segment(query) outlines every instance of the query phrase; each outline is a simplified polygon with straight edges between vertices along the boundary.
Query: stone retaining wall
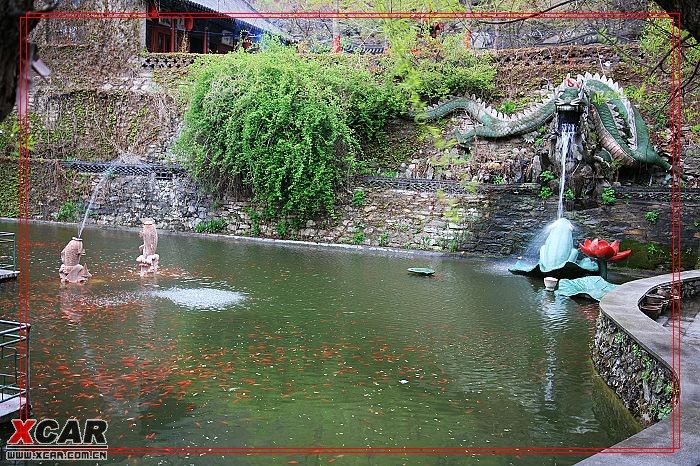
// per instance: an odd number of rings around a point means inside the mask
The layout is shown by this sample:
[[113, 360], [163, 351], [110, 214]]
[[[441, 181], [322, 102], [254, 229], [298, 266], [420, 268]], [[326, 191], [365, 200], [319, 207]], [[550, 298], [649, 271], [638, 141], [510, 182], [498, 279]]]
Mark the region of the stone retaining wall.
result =
[[652, 356], [622, 329], [601, 312], [596, 323], [596, 331], [594, 343], [591, 349], [592, 357], [596, 369], [605, 382], [613, 389], [633, 415], [646, 425], [665, 419], [670, 414], [677, 391], [671, 371], [666, 365]]
[[[142, 217], [153, 217], [159, 229], [182, 231], [194, 230], [203, 222], [219, 221], [226, 224], [224, 232], [237, 235], [293, 239], [330, 243], [341, 243], [441, 251], [462, 251], [500, 255], [521, 255], [538, 232], [556, 217], [556, 199], [541, 200], [538, 196], [538, 186], [529, 184], [481, 188], [461, 193], [441, 191], [425, 192], [375, 187], [355, 187], [364, 192], [364, 201], [355, 205], [351, 202], [352, 192], [346, 193], [345, 204], [338, 207], [336, 219], [311, 220], [296, 231], [289, 222], [265, 222], [256, 212], [263, 211], [244, 197], [228, 196], [217, 198], [201, 189], [187, 176], [177, 174], [166, 180], [140, 176], [119, 176], [106, 180], [96, 200], [90, 218], [98, 224], [138, 226]], [[670, 212], [668, 196], [664, 193], [645, 193], [621, 199], [615, 205], [586, 208], [570, 203], [567, 215], [577, 227], [575, 240], [596, 236], [607, 239], [633, 238], [643, 244], [650, 241], [670, 245]], [[697, 251], [699, 242], [695, 225], [700, 198], [696, 193], [683, 200], [682, 249]], [[653, 225], [645, 218], [645, 212], [657, 210], [660, 218]], [[35, 209], [36, 218], [48, 219], [43, 209]], [[88, 201], [90, 190], [85, 190], [81, 196], [85, 205]], [[101, 177], [97, 175], [92, 175], [92, 186], [96, 185]]]
[[[674, 337], [671, 328], [664, 327], [646, 316], [639, 310], [638, 305], [647, 292], [661, 286], [666, 286], [674, 280], [681, 283], [681, 307], [686, 299], [700, 291], [700, 271], [694, 270], [675, 275], [658, 276], [625, 283], [606, 295], [600, 302], [601, 315], [597, 328], [593, 358], [601, 375], [619, 394], [630, 410], [649, 423], [658, 419], [662, 419], [631, 437], [580, 462], [577, 466], [697, 466], [700, 462], [700, 385], [696, 376], [700, 371], [700, 348], [696, 340]], [[671, 368], [678, 378], [671, 384]]]

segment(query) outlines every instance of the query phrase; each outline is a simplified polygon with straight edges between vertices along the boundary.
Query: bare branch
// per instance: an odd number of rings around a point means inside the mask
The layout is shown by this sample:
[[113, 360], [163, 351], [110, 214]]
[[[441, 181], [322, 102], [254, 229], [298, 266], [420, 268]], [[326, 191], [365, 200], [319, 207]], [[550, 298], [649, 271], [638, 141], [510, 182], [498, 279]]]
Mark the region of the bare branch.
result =
[[578, 2], [576, 0], [566, 0], [550, 7], [537, 12], [532, 14], [525, 17], [512, 20], [502, 21], [488, 21], [478, 20], [479, 23], [484, 24], [499, 25], [510, 24], [524, 21], [530, 19], [535, 18], [546, 12], [550, 11], [565, 5]]

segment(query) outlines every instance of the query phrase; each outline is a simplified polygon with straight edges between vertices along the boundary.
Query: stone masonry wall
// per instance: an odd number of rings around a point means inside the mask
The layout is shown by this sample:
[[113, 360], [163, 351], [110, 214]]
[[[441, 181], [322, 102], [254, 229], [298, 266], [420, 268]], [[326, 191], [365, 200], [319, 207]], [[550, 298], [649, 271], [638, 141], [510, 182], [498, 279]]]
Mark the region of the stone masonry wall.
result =
[[[591, 356], [596, 369], [603, 379], [618, 395], [629, 410], [647, 425], [663, 419], [669, 415], [678, 395], [678, 381], [673, 378], [671, 369], [654, 357], [624, 330], [611, 319], [601, 312], [596, 323], [596, 333], [591, 348]], [[681, 305], [683, 307], [700, 293], [700, 279], [688, 279], [682, 281], [680, 289]]]
[[655, 358], [610, 319], [601, 313], [596, 323], [596, 332], [591, 351], [592, 360], [598, 372], [603, 379], [617, 394], [633, 415], [646, 425], [654, 423], [667, 417], [670, 413], [677, 395], [677, 384], [674, 380], [670, 369]]
[[[163, 180], [141, 176], [118, 176], [106, 180], [96, 198], [89, 222], [105, 225], [139, 226], [142, 217], [154, 217], [158, 229], [182, 231], [194, 230], [199, 223], [217, 220], [227, 223], [224, 232], [229, 234], [293, 239], [331, 243], [343, 243], [442, 251], [461, 251], [498, 255], [520, 255], [538, 232], [556, 217], [556, 199], [542, 200], [537, 196], [539, 185], [517, 185], [494, 187], [458, 194], [439, 191], [427, 192], [380, 188], [356, 187], [364, 191], [364, 200], [359, 206], [350, 203], [351, 193], [347, 194], [347, 203], [338, 207], [336, 219], [310, 220], [298, 232], [283, 223], [264, 221], [255, 213], [261, 211], [247, 199], [239, 199], [229, 196], [219, 199], [201, 189], [185, 175]], [[670, 211], [668, 195], [658, 192], [627, 193], [614, 205], [583, 209], [569, 204], [567, 215], [577, 228], [574, 236], [576, 241], [595, 236], [609, 240], [625, 238], [645, 242], [651, 241], [670, 245]], [[681, 248], [697, 251], [699, 242], [696, 214], [700, 203], [700, 195], [688, 194], [683, 199]], [[651, 210], [658, 210], [659, 220], [652, 225], [644, 216]], [[45, 209], [30, 209], [36, 218], [48, 218]], [[91, 191], [87, 189], [80, 194], [83, 204], [87, 204]], [[100, 175], [93, 175], [91, 183], [93, 187], [98, 183]]]

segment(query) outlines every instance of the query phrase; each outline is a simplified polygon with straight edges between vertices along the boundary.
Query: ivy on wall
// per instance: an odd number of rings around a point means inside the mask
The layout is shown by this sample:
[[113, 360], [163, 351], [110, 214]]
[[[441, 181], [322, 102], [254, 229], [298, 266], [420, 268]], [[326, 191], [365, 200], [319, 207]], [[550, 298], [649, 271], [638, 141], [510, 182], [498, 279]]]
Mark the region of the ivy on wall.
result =
[[0, 161], [0, 217], [19, 217], [19, 170], [18, 159], [2, 158]]
[[93, 90], [84, 90], [61, 94], [50, 94], [41, 96], [37, 101], [36, 112], [41, 116], [31, 128], [36, 140], [35, 153], [41, 157], [68, 160], [107, 161], [126, 157], [143, 156], [151, 145], [168, 139], [177, 126], [177, 110], [172, 103], [172, 98], [166, 94], [152, 94], [136, 93], [119, 90], [108, 92]]

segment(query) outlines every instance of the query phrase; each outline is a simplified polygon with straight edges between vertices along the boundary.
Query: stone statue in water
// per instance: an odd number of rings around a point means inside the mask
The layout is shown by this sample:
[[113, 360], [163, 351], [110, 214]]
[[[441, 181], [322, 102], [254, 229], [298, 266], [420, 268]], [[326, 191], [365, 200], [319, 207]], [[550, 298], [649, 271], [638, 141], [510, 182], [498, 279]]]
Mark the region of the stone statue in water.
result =
[[158, 240], [158, 234], [152, 219], [143, 219], [143, 230], [141, 233], [144, 242], [139, 248], [141, 255], [136, 259], [139, 264], [139, 272], [141, 276], [153, 275], [157, 272], [158, 266], [159, 256], [156, 252]]
[[81, 238], [73, 237], [71, 240], [61, 252], [61, 258], [62, 264], [59, 270], [59, 274], [61, 282], [78, 283], [86, 282], [91, 275], [88, 271], [86, 266], [80, 264], [80, 258], [85, 252]]

